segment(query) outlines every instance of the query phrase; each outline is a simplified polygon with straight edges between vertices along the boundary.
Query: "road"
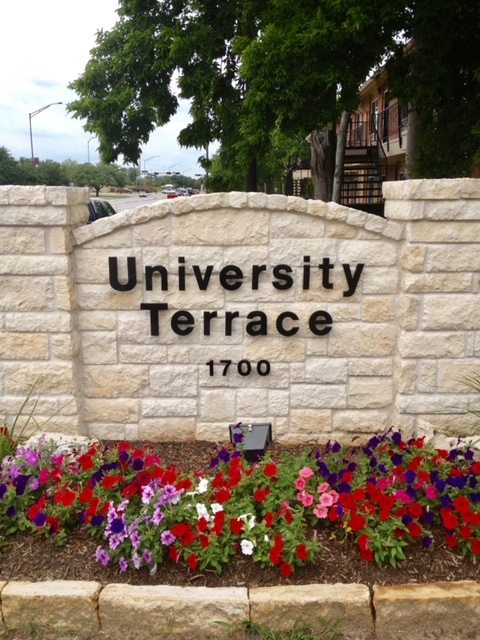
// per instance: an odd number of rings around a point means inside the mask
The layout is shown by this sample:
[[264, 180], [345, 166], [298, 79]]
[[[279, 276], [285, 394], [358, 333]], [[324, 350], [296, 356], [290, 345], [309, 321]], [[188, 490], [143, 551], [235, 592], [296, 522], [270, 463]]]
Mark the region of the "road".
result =
[[166, 199], [166, 195], [161, 193], [149, 193], [146, 198], [144, 197], [140, 197], [136, 194], [127, 195], [123, 197], [119, 198], [113, 198], [109, 199], [109, 201], [117, 212], [118, 213], [124, 210], [138, 207], [140, 205], [152, 203], [156, 201]]

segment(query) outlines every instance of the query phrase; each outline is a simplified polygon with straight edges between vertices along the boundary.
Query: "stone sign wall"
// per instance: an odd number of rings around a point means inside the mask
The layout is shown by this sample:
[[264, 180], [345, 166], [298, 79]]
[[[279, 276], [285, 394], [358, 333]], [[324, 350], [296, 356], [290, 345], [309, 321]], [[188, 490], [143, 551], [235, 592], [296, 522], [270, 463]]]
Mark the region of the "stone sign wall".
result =
[[468, 435], [472, 420], [466, 409], [475, 399], [462, 377], [480, 373], [479, 350], [480, 180], [445, 180], [386, 183], [386, 219], [336, 205], [290, 197], [240, 193], [206, 195], [156, 202], [86, 225], [88, 192], [82, 189], [35, 187], [0, 187], [1, 258], [0, 303], [0, 375], [2, 406], [14, 414], [34, 383], [38, 402], [35, 415], [40, 422], [52, 417], [48, 429], [112, 439], [146, 440], [227, 439], [230, 422], [272, 422], [274, 439], [293, 442], [360, 441], [394, 426], [412, 434], [427, 428], [453, 435]]

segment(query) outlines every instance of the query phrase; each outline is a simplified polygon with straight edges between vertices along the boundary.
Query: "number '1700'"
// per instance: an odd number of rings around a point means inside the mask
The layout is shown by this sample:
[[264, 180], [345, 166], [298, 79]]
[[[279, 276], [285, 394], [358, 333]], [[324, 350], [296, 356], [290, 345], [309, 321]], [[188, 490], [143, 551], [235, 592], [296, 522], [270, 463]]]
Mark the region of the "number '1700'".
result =
[[236, 363], [226, 359], [225, 360], [221, 360], [216, 364], [212, 359], [206, 363], [209, 369], [209, 376], [215, 376], [215, 366], [222, 367], [222, 376], [226, 376], [230, 368], [236, 368], [237, 373], [241, 376], [248, 376], [255, 370], [258, 375], [263, 376], [269, 375], [271, 369], [270, 362], [266, 360], [261, 360], [256, 363], [251, 363], [249, 360], [243, 359]]

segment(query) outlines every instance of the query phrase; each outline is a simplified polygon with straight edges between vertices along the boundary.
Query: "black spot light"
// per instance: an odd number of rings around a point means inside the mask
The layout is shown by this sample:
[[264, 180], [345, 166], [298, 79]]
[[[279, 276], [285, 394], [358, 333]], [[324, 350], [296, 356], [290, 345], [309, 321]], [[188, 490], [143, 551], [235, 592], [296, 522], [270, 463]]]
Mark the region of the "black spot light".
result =
[[244, 456], [248, 461], [252, 462], [256, 461], [265, 454], [269, 443], [273, 440], [272, 435], [272, 428], [271, 423], [238, 423], [229, 425], [230, 441], [236, 445], [242, 451]]

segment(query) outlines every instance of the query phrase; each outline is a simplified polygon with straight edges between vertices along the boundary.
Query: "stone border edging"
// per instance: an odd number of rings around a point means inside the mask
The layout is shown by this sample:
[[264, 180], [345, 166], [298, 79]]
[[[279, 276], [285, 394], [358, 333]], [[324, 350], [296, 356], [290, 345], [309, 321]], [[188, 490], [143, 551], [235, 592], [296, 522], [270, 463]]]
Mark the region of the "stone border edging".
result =
[[346, 640], [416, 640], [424, 639], [473, 640], [480, 639], [480, 583], [473, 581], [447, 582], [389, 586], [375, 585], [371, 590], [364, 584], [317, 584], [260, 588], [227, 588], [159, 586], [134, 586], [126, 584], [110, 584], [105, 587], [94, 581], [55, 581], [35, 582], [12, 581], [0, 583], [0, 599], [2, 622], [10, 629], [20, 629], [34, 623], [36, 627], [46, 627], [54, 631], [67, 630], [110, 640], [118, 640], [119, 634], [125, 640], [152, 640], [172, 637], [205, 639], [227, 637], [227, 627], [218, 625], [218, 621], [235, 626], [248, 620], [274, 630], [291, 628], [295, 621], [303, 621], [315, 632], [321, 632], [320, 618], [343, 620], [340, 626]]

